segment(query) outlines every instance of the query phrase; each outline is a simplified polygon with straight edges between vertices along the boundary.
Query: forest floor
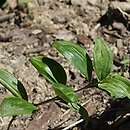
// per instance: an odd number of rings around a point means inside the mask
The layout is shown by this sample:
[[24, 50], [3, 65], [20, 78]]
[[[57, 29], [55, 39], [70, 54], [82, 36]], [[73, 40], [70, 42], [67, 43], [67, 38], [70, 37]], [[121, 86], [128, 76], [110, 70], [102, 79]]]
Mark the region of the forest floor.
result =
[[[0, 67], [5, 69], [12, 73], [22, 82], [26, 89], [29, 97], [29, 101], [35, 104], [37, 104], [46, 100], [53, 98], [55, 95], [50, 83], [42, 77], [39, 77], [38, 73], [29, 61], [29, 57], [36, 55], [43, 55], [55, 59], [64, 67], [67, 74], [67, 84], [76, 90], [86, 86], [88, 82], [84, 78], [73, 66], [68, 63], [66, 59], [57, 52], [52, 46], [53, 41], [60, 39], [71, 41], [85, 48], [87, 52], [91, 57], [95, 38], [102, 37], [106, 40], [114, 55], [114, 64], [113, 68], [115, 72], [121, 72], [121, 66], [120, 61], [124, 58], [129, 58], [130, 54], [130, 0], [33, 0], [28, 3], [28, 7], [26, 7], [21, 3], [17, 5], [14, 0], [11, 1], [6, 9], [0, 10]], [[129, 113], [125, 114], [130, 108], [130, 102], [127, 98], [121, 99], [116, 99], [112, 97], [107, 93], [95, 87], [96, 88], [87, 88], [77, 93], [80, 98], [80, 104], [83, 104], [87, 110], [90, 117], [89, 123], [85, 130], [126, 130], [130, 129], [130, 122]], [[58, 102], [55, 101], [39, 106], [37, 112], [30, 115], [17, 116], [11, 125], [10, 130], [83, 130], [82, 123], [74, 124], [81, 119], [77, 113], [67, 108]], [[0, 130], [6, 130], [12, 117], [0, 118]], [[0, 85], [0, 102], [5, 97], [10, 95], [10, 93], [4, 89], [2, 85]], [[126, 63], [124, 71], [124, 77], [130, 78], [130, 65]], [[124, 116], [118, 120], [119, 117], [124, 114]], [[74, 127], [67, 128], [67, 127], [72, 125]], [[123, 118], [127, 115], [127, 119]]]

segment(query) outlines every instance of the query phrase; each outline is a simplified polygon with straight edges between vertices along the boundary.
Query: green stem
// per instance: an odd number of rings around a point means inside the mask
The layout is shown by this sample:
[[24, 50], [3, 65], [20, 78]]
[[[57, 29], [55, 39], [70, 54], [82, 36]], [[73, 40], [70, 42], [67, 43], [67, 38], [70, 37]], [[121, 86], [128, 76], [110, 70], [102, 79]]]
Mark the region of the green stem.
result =
[[[35, 105], [37, 107], [41, 105], [47, 104], [48, 103], [59, 99], [58, 96], [56, 96], [52, 98], [44, 101], [37, 104], [32, 104]], [[88, 85], [73, 92], [78, 92], [88, 88], [96, 87], [98, 83], [89, 83]]]

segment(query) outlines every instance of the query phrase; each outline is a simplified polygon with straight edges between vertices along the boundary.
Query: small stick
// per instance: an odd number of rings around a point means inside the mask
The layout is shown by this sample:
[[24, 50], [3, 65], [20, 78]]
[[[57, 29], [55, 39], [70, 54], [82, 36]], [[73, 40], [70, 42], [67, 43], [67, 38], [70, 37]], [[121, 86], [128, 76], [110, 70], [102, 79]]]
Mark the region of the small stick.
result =
[[129, 118], [130, 118], [130, 110], [125, 111], [122, 115], [121, 115], [115, 119], [115, 122], [111, 125], [114, 127], [116, 127], [123, 123]]
[[67, 130], [73, 127], [82, 122], [83, 122], [83, 119], [78, 120], [77, 122], [75, 122], [72, 124], [63, 129], [63, 130]]

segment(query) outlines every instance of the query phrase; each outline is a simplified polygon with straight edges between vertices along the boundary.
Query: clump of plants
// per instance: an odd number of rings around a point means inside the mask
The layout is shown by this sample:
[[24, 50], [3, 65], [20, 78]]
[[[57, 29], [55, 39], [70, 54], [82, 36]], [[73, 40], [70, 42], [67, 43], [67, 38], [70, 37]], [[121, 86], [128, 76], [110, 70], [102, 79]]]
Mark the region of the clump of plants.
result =
[[[75, 66], [88, 81], [88, 85], [86, 85], [90, 87], [93, 86], [108, 92], [113, 96], [117, 98], [122, 98], [126, 97], [130, 98], [130, 80], [112, 71], [113, 63], [113, 58], [112, 53], [106, 42], [101, 38], [96, 38], [95, 43], [93, 51], [93, 61], [90, 57], [86, 52], [84, 48], [82, 48], [78, 45], [69, 41], [65, 41], [61, 40], [54, 41], [53, 46], [54, 47], [71, 63]], [[78, 95], [68, 86], [66, 85], [67, 79], [66, 73], [63, 67], [56, 61], [52, 59], [45, 56], [34, 56], [30, 58], [30, 61], [35, 68], [37, 69], [38, 73], [49, 81], [52, 85], [53, 91], [54, 89], [55, 93], [60, 101], [63, 102], [79, 113], [84, 120], [85, 124], [87, 124], [89, 119], [88, 114], [85, 108], [78, 103], [79, 99]], [[29, 102], [28, 101], [28, 97], [25, 89], [21, 82], [17, 79], [12, 74], [7, 71], [3, 69], [0, 69], [0, 83], [14, 95], [11, 97], [6, 97], [3, 101], [0, 106], [0, 115], [1, 117], [8, 116], [13, 116], [26, 114], [30, 114], [36, 110], [37, 110], [37, 107], [33, 104]], [[94, 71], [96, 75], [96, 79], [95, 80], [92, 76], [92, 72]]]

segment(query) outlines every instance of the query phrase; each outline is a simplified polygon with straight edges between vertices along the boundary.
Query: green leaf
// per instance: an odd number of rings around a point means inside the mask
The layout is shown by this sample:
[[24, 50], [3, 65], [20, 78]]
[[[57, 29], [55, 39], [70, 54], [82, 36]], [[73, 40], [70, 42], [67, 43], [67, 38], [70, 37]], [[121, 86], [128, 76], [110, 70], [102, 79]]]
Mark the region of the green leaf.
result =
[[119, 87], [115, 84], [119, 82], [117, 81], [113, 82], [113, 80], [109, 80], [112, 81], [111, 83], [107, 82], [107, 81], [98, 85], [98, 87], [104, 90], [105, 90], [111, 94], [111, 96], [113, 96], [117, 98], [123, 98], [127, 96], [125, 95], [123, 90], [121, 88], [117, 88]]
[[36, 107], [34, 106], [30, 103], [25, 100], [22, 99], [17, 97], [7, 97], [9, 98], [5, 98], [0, 106], [0, 115], [1, 117], [8, 116], [13, 116], [17, 115], [30, 114], [35, 110], [36, 110]]
[[80, 47], [80, 46], [68, 41], [64, 41], [58, 40], [60, 41], [56, 41], [54, 42], [54, 46], [63, 56], [64, 54], [65, 58], [77, 68], [80, 70], [80, 71], [86, 78], [91, 79], [92, 71], [92, 62], [90, 58], [86, 53], [84, 49]]
[[55, 83], [54, 85], [53, 83], [53, 88], [57, 96], [64, 100], [65, 102], [70, 103], [77, 103], [78, 101], [78, 96], [77, 95], [72, 89], [65, 85], [59, 83]]
[[125, 59], [120, 62], [121, 64], [125, 64], [130, 63], [130, 59]]
[[15, 96], [22, 98], [26, 100], [28, 100], [28, 97], [25, 89], [21, 82], [14, 77], [14, 75], [13, 75], [7, 71], [3, 69], [0, 69], [0, 83], [7, 89]]
[[99, 38], [97, 38], [95, 43], [93, 55], [94, 69], [95, 67], [96, 74], [99, 80], [102, 80], [108, 76], [111, 71], [113, 63], [113, 58], [112, 53], [110, 49], [107, 45], [105, 41], [103, 39]]
[[86, 123], [88, 123], [89, 118], [87, 110], [83, 107], [84, 106], [79, 105], [80, 109], [79, 107], [79, 114], [82, 116]]
[[127, 96], [129, 99], [130, 97], [130, 80], [129, 80], [126, 78], [116, 74], [114, 74], [110, 76], [105, 79], [98, 85], [99, 87], [100, 88], [109, 92], [111, 95], [116, 97], [117, 98], [123, 98]]
[[69, 106], [73, 108], [76, 112], [79, 112], [80, 107], [79, 106], [77, 103], [68, 103]]
[[84, 121], [88, 123], [88, 114], [85, 108], [80, 105], [76, 104], [78, 103], [78, 97], [76, 93], [71, 89], [67, 86], [59, 83], [55, 83], [54, 85], [53, 83], [54, 92], [55, 90], [56, 95], [66, 102], [67, 102], [69, 106], [70, 106], [83, 117]]
[[42, 56], [35, 56], [31, 58], [30, 57], [30, 61], [33, 65], [38, 71], [40, 75], [44, 76], [46, 79], [52, 83], [59, 83], [66, 84], [67, 77], [64, 69], [59, 63], [52, 59]]

